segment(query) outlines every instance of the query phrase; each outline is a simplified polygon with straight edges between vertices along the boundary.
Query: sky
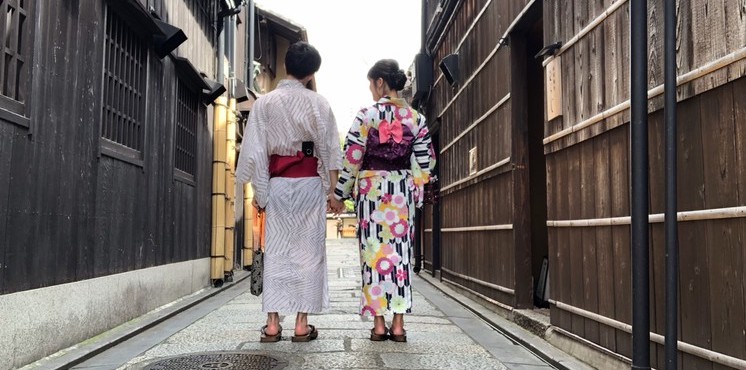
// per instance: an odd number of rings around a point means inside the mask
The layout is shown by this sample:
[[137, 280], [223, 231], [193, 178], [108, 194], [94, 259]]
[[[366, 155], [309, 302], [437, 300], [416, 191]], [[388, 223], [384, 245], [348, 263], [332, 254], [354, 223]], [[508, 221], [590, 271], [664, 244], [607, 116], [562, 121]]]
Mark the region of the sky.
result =
[[421, 38], [421, 0], [254, 0], [257, 6], [280, 15], [304, 27], [307, 32], [309, 43], [318, 49], [322, 58], [322, 65], [316, 75], [317, 91], [329, 101], [332, 107], [340, 132], [346, 133], [359, 109], [373, 103], [367, 78], [367, 72], [377, 60], [387, 58], [396, 59], [399, 63], [401, 69], [408, 70], [420, 48]]

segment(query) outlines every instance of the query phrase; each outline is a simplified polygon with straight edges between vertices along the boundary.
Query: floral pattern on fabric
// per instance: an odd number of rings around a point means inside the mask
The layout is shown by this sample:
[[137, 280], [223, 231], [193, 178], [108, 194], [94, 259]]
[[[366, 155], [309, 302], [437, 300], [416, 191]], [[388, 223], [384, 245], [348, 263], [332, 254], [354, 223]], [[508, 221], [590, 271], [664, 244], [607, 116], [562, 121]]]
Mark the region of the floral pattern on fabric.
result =
[[[422, 205], [425, 184], [431, 181], [431, 174], [435, 165], [435, 154], [424, 118], [402, 100], [385, 97], [376, 104], [359, 112], [347, 136], [344, 152], [344, 166], [335, 193], [338, 199], [354, 198], [359, 222], [358, 234], [360, 249], [362, 288], [360, 314], [377, 316], [389, 313], [411, 313], [412, 305], [411, 277], [412, 273], [412, 241], [414, 230], [412, 222], [416, 208]], [[403, 140], [398, 141], [394, 137], [382, 141], [379, 137], [379, 124], [400, 121], [403, 129]], [[383, 155], [386, 163], [404, 163], [403, 168], [384, 170], [364, 169], [364, 163], [382, 163], [370, 161], [372, 155]], [[393, 153], [401, 153], [407, 157], [391, 157]]]

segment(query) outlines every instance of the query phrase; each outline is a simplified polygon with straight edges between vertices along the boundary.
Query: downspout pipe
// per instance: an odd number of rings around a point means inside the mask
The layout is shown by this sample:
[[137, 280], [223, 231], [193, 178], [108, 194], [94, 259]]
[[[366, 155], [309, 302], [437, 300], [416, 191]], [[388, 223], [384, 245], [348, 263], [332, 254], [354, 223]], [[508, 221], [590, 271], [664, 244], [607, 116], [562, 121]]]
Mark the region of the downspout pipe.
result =
[[224, 59], [225, 55], [225, 36], [224, 32], [225, 28], [225, 21], [223, 18], [219, 18], [216, 22], [218, 27], [218, 35], [217, 66], [217, 74], [216, 78], [218, 83], [223, 84], [225, 83]]
[[647, 83], [648, 79], [647, 60], [647, 0], [631, 0], [630, 6], [631, 18], [631, 129], [631, 182], [632, 188], [631, 221], [632, 279], [633, 313], [632, 322], [632, 369], [650, 370], [650, 318], [649, 295], [649, 209], [648, 140]]
[[666, 280], [665, 307], [666, 313], [665, 336], [665, 370], [678, 370], [677, 359], [678, 325], [678, 288], [679, 258], [677, 212], [677, 100], [676, 91], [677, 87], [676, 76], [676, 0], [666, 0], [664, 14], [664, 73], [665, 77], [664, 86], [664, 111], [666, 148], [665, 152], [666, 190], [665, 229], [666, 251]]
[[246, 63], [247, 61], [247, 74], [246, 76], [247, 86], [254, 87], [253, 75], [254, 69], [254, 60], [255, 38], [255, 7], [254, 0], [248, 0], [249, 14], [248, 20], [247, 35], [247, 49], [248, 53]]
[[[418, 209], [415, 214], [415, 224], [418, 231], [415, 237], [415, 260], [414, 273], [420, 273], [423, 263], [423, 242], [425, 234], [423, 228], [424, 223], [422, 219], [424, 214], [423, 211]], [[426, 0], [421, 0], [421, 44], [420, 53], [424, 55], [425, 51], [426, 33]], [[419, 106], [424, 106], [424, 104], [420, 101]], [[418, 107], [418, 109], [422, 109]]]
[[227, 89], [229, 93], [229, 97], [235, 97], [235, 49], [236, 41], [235, 43], [236, 15], [230, 15], [227, 20], [227, 53], [229, 68], [229, 72], [228, 76], [229, 80], [229, 88]]

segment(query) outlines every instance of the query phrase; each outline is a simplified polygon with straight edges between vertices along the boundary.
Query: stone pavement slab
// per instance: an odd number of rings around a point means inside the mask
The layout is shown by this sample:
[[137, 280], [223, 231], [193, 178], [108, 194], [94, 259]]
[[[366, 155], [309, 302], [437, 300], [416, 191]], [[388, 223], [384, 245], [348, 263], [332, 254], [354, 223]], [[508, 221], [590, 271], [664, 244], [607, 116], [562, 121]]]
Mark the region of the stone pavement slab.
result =
[[207, 300], [190, 311], [161, 324], [75, 367], [75, 369], [101, 369], [140, 370], [158, 361], [174, 356], [210, 351], [243, 351], [266, 354], [287, 362], [286, 370], [303, 369], [481, 369], [545, 370], [553, 368], [541, 359], [495, 330], [478, 317], [419, 277], [414, 277], [413, 314], [405, 316], [408, 343], [372, 342], [367, 339], [373, 320], [359, 317], [359, 254], [354, 240], [328, 240], [328, 258], [331, 307], [323, 314], [309, 315], [309, 322], [319, 328], [319, 339], [306, 343], [293, 343], [289, 341], [294, 323], [294, 315], [281, 317], [281, 323], [284, 328], [282, 341], [277, 343], [259, 343], [259, 330], [267, 317], [261, 310], [261, 298], [250, 295], [247, 281], [240, 282], [227, 291]]

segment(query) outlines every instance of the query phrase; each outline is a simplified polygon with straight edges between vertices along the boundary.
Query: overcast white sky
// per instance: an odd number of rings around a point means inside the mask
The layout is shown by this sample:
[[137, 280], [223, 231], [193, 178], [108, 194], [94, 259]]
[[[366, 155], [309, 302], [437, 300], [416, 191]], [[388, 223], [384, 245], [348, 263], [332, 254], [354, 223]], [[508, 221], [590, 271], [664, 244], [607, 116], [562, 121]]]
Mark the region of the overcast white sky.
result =
[[322, 65], [316, 76], [318, 92], [327, 98], [332, 106], [340, 132], [346, 133], [357, 111], [362, 107], [373, 103], [368, 87], [367, 72], [378, 59], [391, 58], [397, 60], [404, 71], [409, 68], [420, 48], [421, 34], [421, 0], [254, 0], [257, 6], [276, 13], [306, 28], [310, 43], [318, 49], [322, 57]]

